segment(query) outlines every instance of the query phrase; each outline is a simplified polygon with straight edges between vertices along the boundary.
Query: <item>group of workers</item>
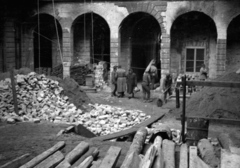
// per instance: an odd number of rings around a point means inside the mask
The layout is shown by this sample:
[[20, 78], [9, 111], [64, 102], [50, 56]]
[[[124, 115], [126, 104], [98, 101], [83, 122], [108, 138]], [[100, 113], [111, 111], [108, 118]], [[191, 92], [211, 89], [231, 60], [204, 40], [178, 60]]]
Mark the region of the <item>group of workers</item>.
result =
[[[129, 99], [134, 97], [134, 88], [137, 87], [137, 79], [136, 75], [131, 68], [129, 69], [128, 74], [120, 65], [118, 66], [114, 66], [113, 69], [111, 76], [112, 92], [112, 96], [123, 97], [124, 97], [125, 90], [126, 91], [127, 91]], [[118, 96], [117, 94], [118, 92]]]
[[[111, 96], [124, 97], [126, 91], [128, 95], [128, 98], [134, 98], [134, 91], [136, 87], [137, 89], [137, 77], [136, 75], [131, 68], [129, 69], [128, 73], [120, 66], [114, 66], [111, 75], [111, 79], [112, 89]], [[150, 96], [151, 90], [153, 90], [156, 88], [155, 83], [157, 83], [158, 78], [157, 69], [155, 65], [155, 60], [152, 60], [146, 69], [143, 74], [142, 81], [141, 86], [142, 84], [142, 98], [144, 102], [151, 102]], [[161, 80], [161, 89], [163, 90], [164, 94], [168, 94], [167, 93], [171, 94], [171, 91], [172, 79], [170, 74], [166, 74]]]
[[[114, 66], [111, 75], [112, 92], [111, 95], [114, 96], [120, 97], [124, 97], [126, 90], [129, 98], [134, 98], [134, 90], [137, 86], [137, 77], [136, 75], [131, 68], [129, 69], [128, 73], [120, 66]], [[150, 96], [151, 90], [154, 90], [157, 86], [154, 85], [158, 82], [156, 82], [158, 79], [157, 69], [155, 65], [155, 60], [152, 60], [146, 69], [143, 74], [142, 81], [141, 86], [142, 84], [142, 98], [144, 102], [151, 102]], [[171, 74], [168, 73], [161, 76], [160, 85], [160, 91], [163, 95], [165, 100], [166, 100], [168, 94], [172, 96], [172, 82], [173, 80]], [[200, 80], [205, 80], [207, 77], [207, 70], [204, 64], [201, 68], [200, 71]]]

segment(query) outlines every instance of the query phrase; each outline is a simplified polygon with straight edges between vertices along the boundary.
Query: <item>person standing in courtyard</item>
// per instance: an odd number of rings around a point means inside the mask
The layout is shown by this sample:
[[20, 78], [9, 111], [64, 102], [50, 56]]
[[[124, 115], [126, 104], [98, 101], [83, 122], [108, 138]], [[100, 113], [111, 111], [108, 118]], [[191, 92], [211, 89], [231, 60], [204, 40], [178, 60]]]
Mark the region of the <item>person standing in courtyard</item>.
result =
[[142, 84], [142, 85], [143, 101], [146, 102], [150, 102], [150, 90], [151, 80], [150, 73], [147, 71], [145, 71], [143, 75]]
[[127, 92], [129, 97], [127, 98], [134, 98], [134, 89], [137, 85], [137, 79], [136, 75], [131, 68], [130, 68], [127, 75]]
[[118, 95], [116, 95], [117, 87], [117, 71], [116, 73], [117, 69], [117, 66], [115, 66], [117, 65], [113, 66], [113, 70], [111, 74], [111, 90], [112, 88], [111, 96], [113, 97]]
[[117, 71], [117, 91], [119, 95], [117, 96], [120, 97], [124, 97], [124, 93], [126, 90], [126, 71], [120, 66], [122, 65], [119, 65]]
[[207, 78], [207, 69], [205, 65], [206, 64], [202, 64], [202, 67], [200, 69], [200, 75], [199, 79], [202, 81], [205, 81]]

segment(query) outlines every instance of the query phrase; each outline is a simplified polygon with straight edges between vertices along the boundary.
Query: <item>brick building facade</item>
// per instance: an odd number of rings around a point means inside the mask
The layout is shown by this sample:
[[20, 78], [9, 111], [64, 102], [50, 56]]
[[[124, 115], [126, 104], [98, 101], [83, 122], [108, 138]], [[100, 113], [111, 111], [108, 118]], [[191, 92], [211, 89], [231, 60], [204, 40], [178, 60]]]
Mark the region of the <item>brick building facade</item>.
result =
[[184, 73], [193, 74], [197, 74], [202, 63], [206, 64], [209, 70], [209, 78], [215, 78], [220, 75], [230, 66], [240, 61], [240, 2], [236, 0], [181, 1], [161, 0], [138, 1], [112, 0], [107, 1], [87, 0], [47, 0], [29, 1], [24, 3], [3, 0], [0, 10], [0, 18], [1, 22], [0, 29], [0, 72], [6, 71], [12, 68], [28, 67], [34, 69], [39, 67], [47, 67], [51, 68], [61, 63], [64, 65], [64, 77], [69, 76], [69, 66], [80, 59], [94, 63], [102, 60], [106, 61], [111, 65], [116, 65], [121, 64], [123, 68], [127, 69], [132, 66], [139, 78], [152, 58], [157, 59], [157, 65], [162, 73], [170, 72], [174, 74]]

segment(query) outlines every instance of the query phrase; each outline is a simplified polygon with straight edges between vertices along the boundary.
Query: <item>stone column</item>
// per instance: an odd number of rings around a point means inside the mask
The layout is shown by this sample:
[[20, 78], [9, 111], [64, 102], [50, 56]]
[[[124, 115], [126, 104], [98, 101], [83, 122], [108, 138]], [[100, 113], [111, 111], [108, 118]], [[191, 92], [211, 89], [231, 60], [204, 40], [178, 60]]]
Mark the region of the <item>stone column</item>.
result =
[[226, 38], [224, 39], [218, 39], [217, 42], [217, 76], [218, 76], [222, 75], [225, 71], [226, 63], [226, 52], [227, 46], [226, 42], [227, 42]]
[[63, 58], [63, 78], [70, 76], [70, 68], [72, 55], [71, 44], [71, 35], [69, 30], [65, 29], [63, 29], [63, 48], [62, 52]]
[[160, 59], [161, 57], [161, 73], [164, 74], [169, 73], [170, 71], [170, 35], [169, 35], [164, 32], [162, 35], [161, 50], [161, 54]]
[[110, 58], [111, 68], [113, 64], [114, 65], [118, 65], [120, 63], [121, 65], [121, 60], [119, 60], [119, 53], [118, 46], [119, 48], [118, 38], [115, 38], [111, 37], [110, 42], [110, 47], [111, 45], [110, 52]]

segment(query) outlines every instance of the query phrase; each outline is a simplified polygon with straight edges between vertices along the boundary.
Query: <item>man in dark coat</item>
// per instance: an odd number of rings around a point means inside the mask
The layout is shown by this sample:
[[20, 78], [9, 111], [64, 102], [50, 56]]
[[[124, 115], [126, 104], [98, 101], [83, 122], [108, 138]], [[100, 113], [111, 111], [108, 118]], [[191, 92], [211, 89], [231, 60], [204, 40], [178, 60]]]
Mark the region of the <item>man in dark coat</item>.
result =
[[117, 92], [119, 93], [118, 97], [124, 97], [124, 93], [126, 90], [126, 71], [120, 66], [122, 65], [119, 65], [117, 71]]
[[112, 98], [114, 96], [118, 96], [116, 95], [117, 87], [117, 71], [116, 73], [117, 69], [117, 66], [115, 66], [114, 65], [113, 70], [111, 74], [111, 87], [112, 91], [111, 94]]
[[131, 98], [130, 94], [131, 96], [132, 94], [132, 98], [134, 98], [134, 89], [137, 85], [137, 79], [136, 75], [130, 67], [128, 74], [127, 75], [127, 93], [129, 94], [129, 98]]

